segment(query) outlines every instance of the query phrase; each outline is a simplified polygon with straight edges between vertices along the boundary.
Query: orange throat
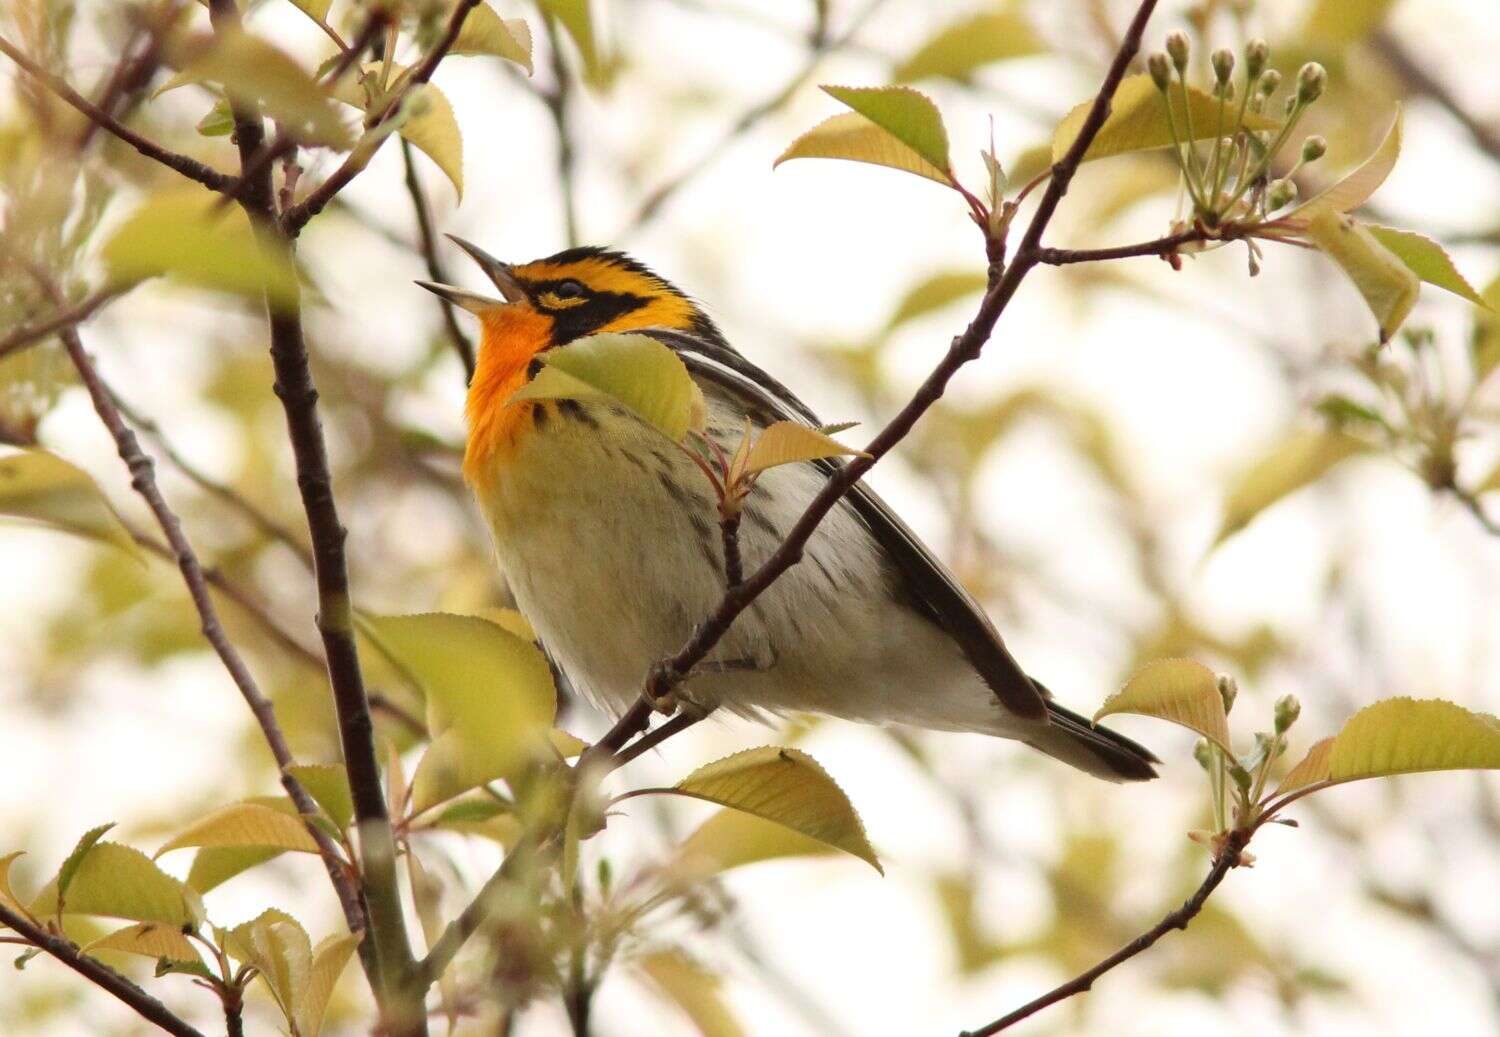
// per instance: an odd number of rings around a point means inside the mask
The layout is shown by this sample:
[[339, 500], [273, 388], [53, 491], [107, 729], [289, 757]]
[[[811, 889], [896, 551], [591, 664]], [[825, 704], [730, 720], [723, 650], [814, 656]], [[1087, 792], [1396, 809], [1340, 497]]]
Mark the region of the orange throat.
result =
[[463, 467], [465, 479], [473, 485], [483, 478], [495, 461], [501, 460], [513, 449], [534, 404], [526, 403], [510, 404], [507, 400], [527, 382], [527, 367], [533, 358], [551, 342], [552, 318], [525, 305], [504, 305], [485, 313], [482, 318], [483, 331], [475, 372], [469, 388], [465, 409], [468, 427], [468, 438]]

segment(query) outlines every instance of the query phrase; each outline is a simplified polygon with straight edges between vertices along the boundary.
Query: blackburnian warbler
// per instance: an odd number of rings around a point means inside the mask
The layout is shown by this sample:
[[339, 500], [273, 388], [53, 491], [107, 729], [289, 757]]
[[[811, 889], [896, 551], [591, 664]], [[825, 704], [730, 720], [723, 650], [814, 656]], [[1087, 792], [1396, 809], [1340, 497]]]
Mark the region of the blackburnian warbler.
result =
[[[493, 531], [498, 560], [517, 603], [564, 674], [600, 709], [617, 716], [638, 698], [652, 664], [676, 651], [726, 591], [723, 548], [713, 487], [689, 456], [623, 406], [597, 401], [512, 401], [512, 396], [540, 370], [539, 353], [595, 333], [641, 332], [659, 339], [683, 360], [706, 400], [704, 433], [732, 453], [747, 419], [758, 428], [787, 418], [814, 426], [816, 418], [793, 394], [730, 347], [710, 318], [685, 293], [623, 253], [580, 247], [523, 265], [510, 265], [455, 237], [499, 290], [500, 300], [444, 285], [419, 283], [479, 317], [484, 331], [466, 406], [469, 432], [463, 471]], [[859, 483], [823, 521], [797, 563], [739, 616], [702, 669], [678, 690], [684, 705], [751, 716], [808, 711], [865, 722], [987, 734], [1014, 739], [1092, 774], [1115, 781], [1154, 777], [1150, 751], [1063, 708], [1019, 667], [978, 605], [881, 499]], [[781, 466], [764, 472], [743, 504], [739, 542], [747, 570], [768, 557], [828, 477], [832, 461]]]

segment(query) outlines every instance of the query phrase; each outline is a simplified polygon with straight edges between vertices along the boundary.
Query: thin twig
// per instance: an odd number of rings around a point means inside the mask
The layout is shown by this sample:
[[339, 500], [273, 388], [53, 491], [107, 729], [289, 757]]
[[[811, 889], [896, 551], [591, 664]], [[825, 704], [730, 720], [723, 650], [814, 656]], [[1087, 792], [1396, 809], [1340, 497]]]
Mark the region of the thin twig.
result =
[[50, 318], [17, 329], [0, 341], [0, 359], [36, 343], [56, 333], [63, 328], [82, 323], [103, 306], [129, 290], [133, 285], [111, 287], [99, 290], [73, 306], [61, 309]]
[[1038, 248], [1036, 253], [1038, 262], [1049, 265], [1065, 265], [1146, 256], [1166, 257], [1172, 255], [1183, 245], [1210, 240], [1204, 233], [1195, 229], [1190, 229], [1153, 240], [1130, 245], [1096, 249], [1076, 249]]
[[571, 94], [571, 80], [564, 60], [555, 18], [544, 15], [542, 19], [547, 36], [554, 82], [552, 88], [542, 92], [541, 96], [552, 118], [556, 134], [556, 163], [559, 191], [563, 208], [565, 238], [569, 248], [580, 244], [575, 186], [576, 158], [569, 117], [569, 106]]
[[235, 178], [222, 173], [186, 155], [169, 150], [131, 129], [81, 95], [62, 79], [36, 64], [6, 39], [0, 36], [0, 51], [23, 70], [91, 120], [132, 146], [140, 153], [215, 191], [223, 191], [235, 184]]
[[722, 544], [727, 587], [734, 588], [741, 584], [744, 579], [743, 565], [738, 534], [742, 516], [738, 509], [724, 515], [720, 521]]
[[1395, 71], [1410, 91], [1428, 98], [1443, 108], [1464, 127], [1479, 148], [1495, 161], [1500, 161], [1500, 127], [1482, 121], [1466, 108], [1446, 85], [1442, 83], [1418, 63], [1395, 36], [1387, 30], [1376, 31], [1372, 39], [1375, 49]]
[[84, 954], [72, 941], [41, 928], [0, 900], [0, 923], [22, 935], [32, 945], [44, 951], [127, 1005], [144, 1019], [166, 1032], [181, 1037], [205, 1037], [202, 1033], [172, 1012], [168, 1007], [127, 978], [97, 959]]
[[[436, 237], [428, 199], [417, 174], [411, 143], [403, 137], [400, 142], [405, 170], [405, 184], [412, 203], [419, 230], [420, 251], [424, 259], [429, 277], [435, 282], [446, 283], [448, 279], [440, 262]], [[453, 303], [444, 296], [435, 296], [444, 320], [445, 330], [464, 367], [466, 382], [472, 380], [475, 369], [475, 350], [473, 344], [458, 324]]]
[[1449, 486], [1449, 491], [1472, 515], [1484, 530], [1491, 535], [1500, 536], [1500, 523], [1488, 515], [1478, 497], [1473, 493], [1455, 486]]

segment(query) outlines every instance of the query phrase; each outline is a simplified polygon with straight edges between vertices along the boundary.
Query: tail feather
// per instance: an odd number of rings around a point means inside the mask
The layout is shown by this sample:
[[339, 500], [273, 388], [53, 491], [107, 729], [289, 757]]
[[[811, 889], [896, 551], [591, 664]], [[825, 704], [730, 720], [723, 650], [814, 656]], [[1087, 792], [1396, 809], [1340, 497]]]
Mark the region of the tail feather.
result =
[[1048, 699], [1046, 703], [1049, 721], [1047, 726], [1029, 735], [1025, 740], [1028, 745], [1050, 756], [1095, 776], [1114, 782], [1148, 780], [1157, 776], [1152, 765], [1161, 762], [1145, 747], [1109, 729], [1097, 726], [1085, 718]]

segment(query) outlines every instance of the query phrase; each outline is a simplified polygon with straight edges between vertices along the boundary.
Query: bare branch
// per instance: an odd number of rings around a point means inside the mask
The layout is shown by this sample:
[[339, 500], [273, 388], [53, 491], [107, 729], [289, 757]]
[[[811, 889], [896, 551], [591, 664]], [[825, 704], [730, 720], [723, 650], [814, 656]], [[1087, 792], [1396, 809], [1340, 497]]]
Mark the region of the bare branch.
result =
[[[405, 169], [405, 183], [412, 202], [419, 229], [420, 251], [424, 259], [429, 277], [435, 282], [446, 283], [448, 279], [439, 258], [436, 236], [427, 197], [416, 171], [412, 147], [407, 140], [400, 141]], [[475, 350], [473, 344], [459, 326], [453, 304], [445, 297], [435, 297], [443, 317], [446, 332], [463, 365], [467, 381], [472, 380], [475, 369]]]
[[571, 80], [564, 60], [555, 18], [543, 16], [542, 20], [549, 46], [554, 85], [540, 95], [552, 118], [556, 134], [556, 162], [560, 195], [563, 207], [565, 239], [569, 248], [580, 244], [577, 214], [576, 183], [575, 171], [576, 157], [569, 117], [569, 107], [571, 92]]
[[81, 323], [90, 317], [103, 306], [134, 286], [116, 286], [97, 291], [73, 306], [61, 309], [53, 316], [37, 323], [18, 328], [0, 341], [0, 358], [22, 350], [56, 333], [61, 329]]
[[1479, 148], [1495, 161], [1500, 161], [1500, 127], [1483, 122], [1465, 107], [1451, 90], [1420, 65], [1395, 36], [1388, 31], [1382, 30], [1375, 33], [1372, 40], [1376, 50], [1394, 70], [1410, 91], [1428, 98], [1443, 108], [1464, 127]]
[[1037, 248], [1036, 253], [1038, 262], [1049, 265], [1065, 265], [1146, 256], [1168, 257], [1174, 254], [1183, 245], [1211, 240], [1205, 233], [1194, 229], [1184, 231], [1153, 240], [1132, 245], [1095, 249], [1081, 249]]

